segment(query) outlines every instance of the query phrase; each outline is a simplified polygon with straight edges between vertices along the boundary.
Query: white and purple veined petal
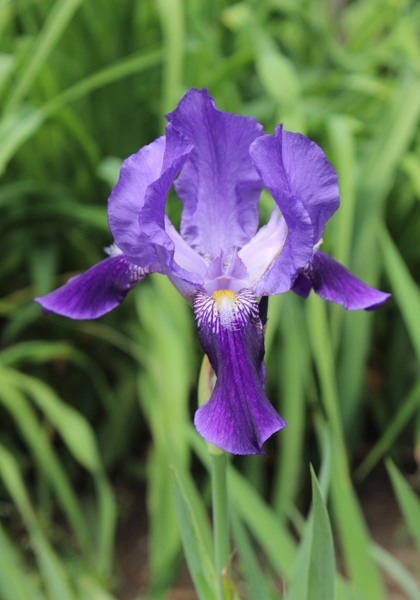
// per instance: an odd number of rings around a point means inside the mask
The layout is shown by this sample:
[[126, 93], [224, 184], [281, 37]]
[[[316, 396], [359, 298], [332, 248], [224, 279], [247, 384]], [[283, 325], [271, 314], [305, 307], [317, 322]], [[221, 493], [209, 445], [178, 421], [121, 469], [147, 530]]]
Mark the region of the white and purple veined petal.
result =
[[207, 441], [233, 454], [260, 454], [264, 443], [273, 433], [285, 427], [286, 423], [270, 403], [265, 393], [264, 340], [262, 324], [260, 319], [257, 299], [251, 291], [245, 289], [236, 294], [230, 290], [215, 291], [211, 296], [205, 293], [199, 292], [194, 299], [194, 309], [199, 339], [216, 375], [216, 382], [210, 399], [196, 411], [194, 422], [197, 430]]

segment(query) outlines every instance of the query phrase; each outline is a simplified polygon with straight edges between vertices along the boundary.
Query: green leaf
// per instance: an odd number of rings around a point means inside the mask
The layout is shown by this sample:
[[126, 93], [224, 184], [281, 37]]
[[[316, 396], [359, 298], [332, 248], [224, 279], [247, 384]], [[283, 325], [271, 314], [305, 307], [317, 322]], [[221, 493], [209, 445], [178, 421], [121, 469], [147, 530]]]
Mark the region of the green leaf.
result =
[[91, 547], [85, 519], [67, 475], [51, 447], [44, 430], [39, 426], [39, 422], [30, 404], [22, 393], [13, 384], [8, 375], [17, 376], [12, 370], [2, 369], [0, 373], [1, 384], [0, 389], [0, 402], [12, 416], [25, 442], [31, 451], [38, 467], [55, 492], [62, 508], [67, 517], [82, 548], [87, 549]]
[[379, 231], [379, 239], [384, 260], [384, 265], [389, 279], [392, 285], [393, 293], [400, 309], [409, 335], [415, 349], [418, 361], [420, 361], [420, 291], [409, 271], [395, 244], [385, 227], [383, 225]]
[[17, 463], [11, 453], [4, 447], [0, 445], [0, 474], [8, 491], [19, 511], [29, 532], [32, 546], [36, 556], [43, 579], [51, 600], [75, 600], [64, 566], [59, 560], [50, 546], [39, 525], [33, 508], [26, 492], [25, 486]]
[[409, 531], [412, 536], [420, 553], [420, 500], [409, 486], [396, 467], [390, 459], [386, 461], [386, 466], [400, 507], [404, 517], [405, 522]]
[[307, 600], [334, 600], [335, 596], [335, 570], [334, 549], [329, 518], [315, 474], [311, 466], [313, 512], [312, 535], [311, 551], [309, 565], [308, 588]]
[[[87, 420], [73, 408], [67, 405], [42, 381], [24, 374], [9, 369], [8, 374], [10, 379], [16, 387], [21, 389], [32, 398], [58, 432], [67, 446], [78, 462], [88, 470], [94, 478], [99, 507], [98, 512], [98, 527], [99, 543], [98, 568], [104, 572], [109, 572], [111, 568], [114, 543], [116, 516], [116, 506], [112, 491], [107, 481], [94, 434]], [[60, 467], [53, 454], [45, 443], [41, 443], [35, 427], [34, 431], [28, 426], [25, 431], [34, 448], [40, 453], [40, 467], [45, 469], [48, 477], [55, 486], [69, 517], [85, 546], [88, 542], [86, 538], [86, 525], [82, 516], [80, 507], [59, 474]], [[54, 466], [47, 467], [45, 460], [46, 455]], [[30, 411], [28, 405], [25, 410]]]
[[250, 597], [260, 600], [271, 600], [272, 597], [267, 576], [261, 572], [261, 570], [256, 553], [254, 544], [247, 533], [245, 526], [235, 511], [231, 511], [231, 520], [235, 544], [238, 552], [242, 569], [242, 575], [248, 584], [250, 592]]
[[371, 554], [380, 568], [384, 570], [399, 586], [404, 593], [407, 600], [418, 600], [420, 597], [420, 588], [418, 583], [407, 569], [391, 554], [381, 547], [375, 544], [373, 544], [371, 548]]
[[110, 573], [112, 566], [116, 517], [116, 505], [112, 490], [107, 480], [94, 433], [88, 421], [77, 411], [65, 403], [46, 385], [41, 380], [20, 374], [19, 382], [22, 387], [34, 400], [60, 435], [75, 459], [91, 473], [94, 478], [99, 507], [97, 512], [98, 520], [98, 545], [99, 549], [98, 562], [99, 571]]
[[334, 512], [334, 518], [338, 532], [348, 573], [354, 586], [364, 600], [384, 600], [385, 594], [383, 583], [369, 552], [370, 541], [368, 531], [355, 493], [349, 475], [345, 457], [340, 455], [341, 451], [333, 438], [332, 451], [331, 494]]
[[29, 54], [29, 59], [22, 73], [19, 73], [19, 78], [8, 103], [7, 109], [21, 100], [26, 95], [38, 73], [48, 59], [48, 57], [76, 11], [82, 0], [57, 0], [52, 10], [49, 12], [48, 17], [42, 29], [34, 42], [34, 46]]
[[184, 551], [190, 573], [200, 600], [210, 600], [217, 597], [216, 577], [211, 556], [209, 555], [207, 545], [205, 541], [206, 535], [201, 525], [203, 519], [202, 514], [199, 514], [192, 503], [178, 471], [172, 467], [172, 478], [175, 503]]
[[[228, 465], [228, 486], [232, 510], [236, 511], [264, 552], [272, 566], [287, 579], [292, 576], [296, 557], [296, 544], [291, 534], [278, 515], [261, 497], [255, 488], [232, 465]], [[209, 471], [210, 467], [209, 456], [205, 442], [191, 426], [187, 430], [190, 443], [201, 462]]]
[[270, 37], [261, 32], [257, 34], [258, 42], [258, 53], [256, 57], [256, 70], [262, 86], [268, 96], [272, 98], [278, 104], [279, 108], [278, 113], [281, 113], [287, 129], [302, 131], [304, 130], [304, 121], [301, 97], [300, 81], [293, 62], [286, 56], [280, 52], [277, 45], [273, 43]]
[[[382, 266], [378, 260], [377, 233], [384, 210], [384, 204], [396, 177], [397, 167], [416, 136], [420, 114], [420, 84], [417, 77], [407, 76], [403, 71], [393, 83], [392, 94], [387, 105], [378, 107], [378, 117], [371, 143], [364, 145], [365, 158], [361, 161], [357, 185], [356, 237], [354, 242], [355, 246], [350, 267], [355, 274], [372, 286], [377, 286]], [[340, 363], [338, 367], [338, 377], [340, 397], [342, 403], [345, 429], [350, 432], [355, 428], [360, 401], [371, 337], [372, 315], [361, 311], [347, 316], [344, 322], [343, 340]]]
[[0, 121], [0, 174], [2, 174], [8, 162], [19, 147], [37, 131], [44, 121], [45, 117], [44, 113], [40, 110], [26, 105], [19, 105], [16, 109], [4, 116]]
[[161, 593], [175, 575], [175, 561], [180, 552], [181, 542], [172, 489], [172, 480], [168, 467], [173, 464], [179, 472], [185, 471], [188, 461], [189, 448], [185, 438], [185, 424], [189, 422], [188, 401], [190, 390], [191, 370], [194, 365], [189, 307], [167, 279], [158, 277], [148, 281], [149, 285], [139, 287], [135, 300], [143, 335], [147, 340], [147, 368], [138, 376], [138, 397], [144, 415], [149, 425], [154, 441], [147, 463], [147, 500], [149, 519], [149, 557], [151, 585], [154, 592]]
[[[278, 381], [280, 390], [278, 402], [281, 397], [281, 413], [288, 425], [278, 438], [278, 453], [276, 459], [276, 475], [273, 487], [273, 503], [279, 515], [287, 515], [293, 505], [300, 483], [300, 475], [302, 471], [302, 458], [305, 439], [305, 426], [307, 415], [305, 397], [310, 369], [310, 350], [305, 330], [301, 304], [293, 296], [285, 295], [283, 302], [283, 313], [281, 321], [282, 342], [280, 352], [280, 359], [281, 369], [277, 367], [277, 362], [271, 361], [267, 363], [268, 378], [272, 372]], [[270, 329], [273, 321], [268, 320]], [[292, 322], [294, 327], [289, 327]], [[288, 377], [283, 377], [286, 372]]]
[[238, 511], [241, 518], [247, 525], [253, 536], [266, 554], [273, 567], [286, 578], [290, 577], [293, 571], [296, 554], [296, 545], [293, 538], [276, 513], [260, 496], [253, 486], [231, 466], [228, 470], [228, 485], [234, 510]]
[[39, 590], [35, 588], [35, 585], [29, 576], [22, 577], [22, 573], [25, 567], [16, 547], [12, 543], [0, 523], [0, 597], [6, 600], [42, 600]]
[[100, 473], [103, 469], [94, 434], [87, 420], [77, 411], [62, 401], [51, 388], [40, 380], [17, 372], [13, 375], [11, 370], [10, 374], [15, 385], [30, 395], [63, 439], [63, 440], [78, 462], [93, 474]]
[[420, 380], [413, 387], [405, 398], [401, 402], [399, 407], [396, 413], [388, 423], [384, 432], [355, 471], [355, 476], [359, 479], [364, 479], [390, 448], [403, 429], [408, 423], [420, 406]]
[[389, 103], [377, 123], [376, 135], [372, 137], [372, 142], [367, 149], [367, 157], [363, 164], [363, 169], [360, 175], [360, 182], [364, 197], [369, 197], [369, 202], [362, 208], [371, 214], [380, 207], [391, 187], [395, 176], [396, 168], [407, 150], [415, 135], [420, 117], [420, 83], [417, 77], [403, 74], [400, 80], [396, 82], [394, 92]]
[[[328, 582], [328, 574], [322, 574], [332, 560], [332, 590], [334, 590], [334, 551], [329, 520], [324, 503], [324, 498], [327, 494], [330, 470], [330, 446], [331, 442], [329, 432], [324, 428], [324, 435], [323, 458], [320, 475], [320, 486], [318, 484], [311, 466], [311, 473], [313, 493], [312, 506], [305, 525], [299, 548], [289, 592], [288, 600], [307, 600], [312, 597], [311, 585], [314, 589], [314, 594], [319, 592], [320, 596], [314, 596], [314, 598], [322, 597], [322, 592], [329, 593]], [[325, 581], [311, 581], [319, 577], [325, 577]], [[323, 552], [323, 557], [318, 556], [318, 552]], [[325, 595], [326, 600], [332, 596]]]
[[[155, 50], [135, 54], [121, 60], [86, 77], [74, 85], [65, 90], [51, 100], [41, 108], [36, 108], [29, 105], [21, 104], [4, 116], [0, 123], [0, 174], [3, 172], [8, 163], [19, 148], [38, 131], [47, 118], [51, 116], [68, 104], [88, 95], [93, 91], [119, 80], [140, 72], [161, 63], [162, 54], [160, 50]], [[92, 227], [99, 224], [94, 222], [98, 212], [97, 207], [79, 205], [78, 208], [88, 220], [92, 222]], [[107, 223], [101, 208], [100, 229]]]
[[[184, 3], [180, 0], [157, 0], [156, 6], [161, 24], [163, 36], [163, 44], [165, 52], [164, 69], [163, 80], [164, 84], [163, 91], [163, 113], [171, 111], [174, 107], [182, 94], [184, 47], [185, 34], [184, 29]], [[166, 119], [162, 123], [164, 129], [166, 123]]]
[[345, 559], [351, 578], [366, 600], [383, 600], [384, 592], [381, 580], [375, 565], [368, 552], [369, 542], [369, 536], [350, 478], [347, 454], [343, 437], [340, 415], [339, 400], [335, 375], [335, 368], [331, 338], [327, 324], [325, 304], [314, 295], [307, 300], [308, 312], [308, 326], [310, 331], [314, 357], [320, 381], [322, 401], [332, 429], [332, 458], [331, 493], [334, 511], [334, 516], [338, 529]]

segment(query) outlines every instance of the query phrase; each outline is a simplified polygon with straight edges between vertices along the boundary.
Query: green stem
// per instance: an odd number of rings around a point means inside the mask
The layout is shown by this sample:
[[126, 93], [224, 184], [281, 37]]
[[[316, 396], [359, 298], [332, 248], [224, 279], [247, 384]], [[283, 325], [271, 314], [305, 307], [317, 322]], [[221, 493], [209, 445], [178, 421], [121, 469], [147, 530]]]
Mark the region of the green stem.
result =
[[219, 452], [210, 451], [211, 461], [212, 499], [213, 523], [213, 528], [215, 555], [215, 564], [218, 587], [219, 600], [224, 600], [222, 580], [222, 574], [228, 562], [230, 552], [229, 535], [229, 525], [226, 476], [226, 466], [227, 462], [225, 453], [217, 449]]

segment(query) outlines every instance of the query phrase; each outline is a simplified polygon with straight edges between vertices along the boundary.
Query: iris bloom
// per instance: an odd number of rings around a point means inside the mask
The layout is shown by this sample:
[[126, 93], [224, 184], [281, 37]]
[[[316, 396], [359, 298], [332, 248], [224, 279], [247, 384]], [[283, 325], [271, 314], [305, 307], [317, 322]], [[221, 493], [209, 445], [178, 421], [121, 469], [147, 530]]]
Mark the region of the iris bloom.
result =
[[[232, 454], [261, 454], [263, 442], [286, 424], [270, 403], [264, 391], [265, 379], [263, 321], [257, 299], [293, 290], [306, 297], [312, 287], [318, 295], [350, 309], [372, 309], [384, 303], [389, 295], [369, 287], [319, 249], [325, 224], [339, 206], [337, 176], [320, 147], [302, 135], [286, 131], [279, 124], [273, 135], [266, 135], [256, 119], [219, 111], [206, 90], [190, 89], [169, 116], [165, 134], [124, 161], [118, 181], [109, 198], [108, 221], [114, 240], [107, 257], [84, 273], [72, 278], [60, 288], [37, 300], [44, 309], [75, 319], [95, 319], [119, 305], [130, 289], [151, 273], [165, 274], [194, 309], [199, 339], [216, 375], [216, 382], [210, 400], [196, 411], [195, 420], [196, 429], [208, 441]], [[165, 213], [166, 196], [173, 183], [183, 205], [180, 232], [176, 230]], [[258, 200], [264, 185], [275, 200], [269, 222], [259, 229]]]

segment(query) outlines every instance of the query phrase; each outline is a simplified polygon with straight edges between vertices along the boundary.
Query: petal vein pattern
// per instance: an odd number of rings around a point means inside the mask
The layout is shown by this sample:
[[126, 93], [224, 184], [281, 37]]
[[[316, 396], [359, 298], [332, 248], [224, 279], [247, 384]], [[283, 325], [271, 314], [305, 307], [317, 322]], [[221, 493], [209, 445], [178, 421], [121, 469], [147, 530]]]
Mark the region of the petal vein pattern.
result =
[[147, 268], [143, 268], [128, 261], [125, 256], [118, 254], [101, 261], [82, 274], [72, 277], [62, 286], [45, 296], [35, 299], [42, 307], [46, 313], [52, 312], [78, 320], [97, 318], [110, 311], [121, 303], [130, 289], [152, 272]]
[[[194, 307], [199, 338], [217, 377], [215, 386], [210, 400], [197, 410], [195, 417], [195, 425], [199, 433], [209, 442], [233, 454], [262, 454], [262, 445], [271, 435], [286, 426], [285, 422], [270, 403], [264, 391], [265, 375], [264, 360], [264, 340], [256, 296], [249, 290], [243, 290], [236, 295], [230, 290], [220, 290], [219, 294], [207, 295], [200, 292], [195, 296]], [[231, 321], [227, 323], [223, 315], [224, 308], [221, 302], [223, 294], [227, 295], [226, 301], [235, 303], [235, 309], [230, 311]]]
[[194, 146], [192, 153], [175, 184], [175, 189], [184, 206], [181, 221], [181, 234], [187, 242], [209, 260], [215, 259], [219, 255], [221, 250], [229, 250], [232, 246], [242, 247], [254, 234], [258, 225], [258, 200], [262, 187], [262, 183], [253, 166], [249, 152], [250, 144], [264, 133], [262, 127], [255, 119], [218, 110], [206, 90], [199, 91], [192, 88], [182, 99], [175, 111], [167, 115], [169, 123], [189, 139]]

